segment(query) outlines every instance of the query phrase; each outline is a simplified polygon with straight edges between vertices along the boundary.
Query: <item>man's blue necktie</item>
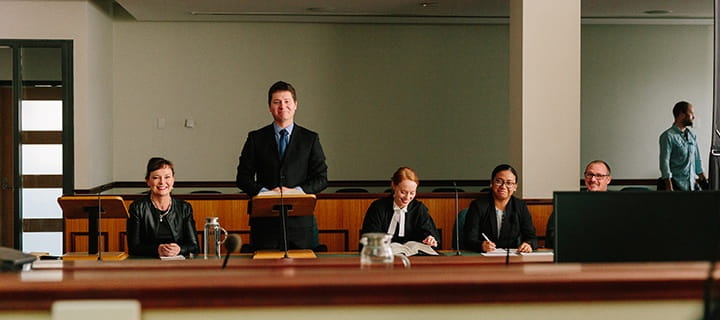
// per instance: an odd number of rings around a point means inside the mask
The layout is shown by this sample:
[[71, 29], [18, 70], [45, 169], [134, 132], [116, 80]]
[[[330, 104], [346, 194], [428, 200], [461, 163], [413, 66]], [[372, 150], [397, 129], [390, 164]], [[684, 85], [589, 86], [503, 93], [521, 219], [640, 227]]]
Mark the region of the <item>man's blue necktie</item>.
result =
[[288, 133], [286, 129], [282, 129], [279, 133], [280, 134], [279, 145], [279, 150], [280, 158], [283, 158], [286, 148], [288, 140], [287, 139]]

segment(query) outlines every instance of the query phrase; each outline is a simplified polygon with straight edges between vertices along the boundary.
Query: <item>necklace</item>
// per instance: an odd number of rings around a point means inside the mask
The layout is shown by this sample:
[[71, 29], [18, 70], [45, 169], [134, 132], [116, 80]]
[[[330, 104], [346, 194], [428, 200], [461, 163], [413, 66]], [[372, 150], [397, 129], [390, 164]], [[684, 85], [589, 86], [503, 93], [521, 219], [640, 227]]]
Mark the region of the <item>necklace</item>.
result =
[[171, 213], [173, 204], [173, 203], [172, 199], [170, 205], [167, 210], [163, 211], [161, 210], [159, 205], [154, 201], [156, 200], [151, 199], [151, 201], [156, 210], [159, 212], [159, 220], [162, 224], [164, 217]]

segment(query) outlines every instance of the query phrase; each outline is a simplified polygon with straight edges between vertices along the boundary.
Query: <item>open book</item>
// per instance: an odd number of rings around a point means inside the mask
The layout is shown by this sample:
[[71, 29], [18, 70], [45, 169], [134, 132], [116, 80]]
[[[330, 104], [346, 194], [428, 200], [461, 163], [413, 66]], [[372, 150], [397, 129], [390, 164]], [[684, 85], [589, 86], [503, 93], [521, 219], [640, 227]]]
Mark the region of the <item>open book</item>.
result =
[[[291, 189], [289, 190], [283, 191], [283, 195], [302, 195], [306, 194], [304, 192], [297, 189]], [[257, 196], [280, 196], [280, 192], [276, 191], [269, 190], [269, 191], [260, 192]]]
[[390, 244], [392, 251], [394, 255], [398, 254], [402, 254], [406, 256], [410, 256], [419, 254], [428, 255], [439, 255], [431, 246], [424, 244], [420, 242], [413, 241], [409, 241], [403, 244], [394, 242]]

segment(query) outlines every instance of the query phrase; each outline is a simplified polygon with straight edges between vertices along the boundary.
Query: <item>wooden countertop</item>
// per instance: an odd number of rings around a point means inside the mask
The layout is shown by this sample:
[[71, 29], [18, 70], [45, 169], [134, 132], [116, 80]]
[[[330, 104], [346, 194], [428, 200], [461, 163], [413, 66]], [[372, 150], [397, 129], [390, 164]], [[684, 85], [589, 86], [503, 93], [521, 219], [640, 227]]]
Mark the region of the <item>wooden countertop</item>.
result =
[[443, 257], [412, 257], [413, 267], [409, 269], [360, 269], [358, 257], [339, 257], [299, 260], [256, 261], [239, 258], [232, 258], [227, 269], [220, 270], [221, 261], [193, 260], [180, 261], [132, 260], [117, 262], [78, 261], [46, 269], [35, 269], [28, 272], [0, 274], [0, 309], [23, 310], [49, 310], [51, 302], [62, 299], [138, 299], [144, 308], [193, 308], [294, 305], [298, 306], [361, 305], [451, 304], [515, 302], [692, 299], [701, 299], [709, 262], [590, 264], [513, 263], [506, 266], [486, 257], [447, 256]]

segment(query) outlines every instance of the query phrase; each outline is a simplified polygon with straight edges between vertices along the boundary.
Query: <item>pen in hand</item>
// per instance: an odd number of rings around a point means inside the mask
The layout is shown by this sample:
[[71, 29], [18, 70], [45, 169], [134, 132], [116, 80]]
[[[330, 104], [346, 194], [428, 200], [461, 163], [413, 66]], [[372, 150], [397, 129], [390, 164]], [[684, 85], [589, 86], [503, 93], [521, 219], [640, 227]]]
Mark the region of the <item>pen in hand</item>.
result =
[[484, 239], [489, 242], [493, 242], [483, 233], [481, 233]]
[[496, 248], [494, 242], [493, 242], [483, 233], [481, 233], [483, 237], [487, 242], [487, 247], [486, 249], [484, 242], [483, 245], [483, 251], [487, 252], [490, 251], [494, 251]]

